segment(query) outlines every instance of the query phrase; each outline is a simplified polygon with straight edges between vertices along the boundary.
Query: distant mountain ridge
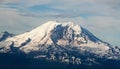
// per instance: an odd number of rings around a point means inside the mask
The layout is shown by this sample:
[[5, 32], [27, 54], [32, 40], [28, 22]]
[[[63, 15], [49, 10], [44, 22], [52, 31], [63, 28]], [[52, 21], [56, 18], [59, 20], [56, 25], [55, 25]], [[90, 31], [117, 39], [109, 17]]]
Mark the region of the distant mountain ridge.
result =
[[7, 38], [12, 37], [15, 35], [13, 34], [12, 34], [6, 31], [5, 31], [1, 33], [0, 34], [0, 42], [7, 39]]
[[[115, 48], [110, 45], [110, 44], [105, 42], [101, 40], [95, 36], [90, 32], [86, 29], [72, 22], [60, 23], [62, 22], [53, 21], [49, 21], [36, 28], [29, 32], [28, 32], [18, 35], [8, 38], [6, 37], [2, 40], [1, 39], [0, 46], [0, 53], [3, 54], [7, 53], [11, 54], [15, 54], [19, 55], [21, 54], [26, 56], [24, 57], [36, 59], [41, 59], [47, 61], [59, 62], [67, 64], [72, 64], [79, 65], [83, 64], [84, 65], [92, 65], [96, 64], [100, 65], [102, 61], [110, 60], [120, 60], [120, 50], [119, 48]], [[100, 59], [101, 61], [99, 61]]]

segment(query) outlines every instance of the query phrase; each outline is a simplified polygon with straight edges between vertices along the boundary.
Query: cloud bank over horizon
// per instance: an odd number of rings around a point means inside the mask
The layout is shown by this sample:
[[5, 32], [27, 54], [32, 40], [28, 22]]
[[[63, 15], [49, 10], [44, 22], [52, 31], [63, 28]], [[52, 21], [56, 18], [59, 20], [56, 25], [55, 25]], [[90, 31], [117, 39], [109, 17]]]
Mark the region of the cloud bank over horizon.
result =
[[65, 22], [71, 21], [76, 23], [88, 29], [94, 33], [97, 36], [103, 40], [109, 42], [114, 45], [119, 45], [120, 47], [120, 40], [119, 42], [120, 36], [120, 27], [119, 29], [120, 23], [120, 4], [120, 0], [0, 0], [0, 32], [1, 32], [6, 30], [14, 33], [22, 33], [30, 30], [40, 25], [45, 22], [53, 20], [62, 21], [67, 21]]

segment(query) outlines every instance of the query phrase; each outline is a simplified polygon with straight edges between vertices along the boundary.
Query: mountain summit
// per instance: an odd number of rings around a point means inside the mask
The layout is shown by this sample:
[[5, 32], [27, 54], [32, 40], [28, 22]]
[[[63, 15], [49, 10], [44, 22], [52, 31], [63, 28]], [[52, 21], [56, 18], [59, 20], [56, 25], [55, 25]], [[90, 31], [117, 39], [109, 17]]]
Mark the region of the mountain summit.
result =
[[95, 61], [95, 58], [116, 59], [120, 59], [120, 52], [119, 50], [114, 48], [109, 44], [99, 39], [86, 29], [72, 22], [63, 23], [55, 21], [48, 21], [48, 22], [36, 28], [31, 31], [9, 38], [1, 42], [0, 43], [0, 53], [16, 53], [14, 54], [24, 53], [29, 58], [43, 58], [47, 60], [53, 60], [63, 62], [76, 64], [80, 64], [86, 62], [97, 63], [97, 61]]

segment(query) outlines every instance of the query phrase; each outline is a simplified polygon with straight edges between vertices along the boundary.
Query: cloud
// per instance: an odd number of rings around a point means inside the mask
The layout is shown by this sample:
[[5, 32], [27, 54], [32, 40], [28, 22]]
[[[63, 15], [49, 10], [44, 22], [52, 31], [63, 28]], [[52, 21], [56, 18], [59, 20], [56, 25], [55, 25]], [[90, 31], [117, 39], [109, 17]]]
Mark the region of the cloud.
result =
[[92, 16], [90, 17], [89, 17], [86, 19], [87, 23], [92, 24], [92, 22], [94, 26], [97, 27], [104, 27], [102, 28], [106, 27], [109, 28], [107, 27], [118, 26], [120, 21], [118, 18], [106, 16]]
[[20, 0], [0, 0], [1, 3], [15, 3], [20, 2]]
[[40, 22], [40, 20], [39, 19], [30, 17], [25, 17], [20, 15], [17, 11], [18, 10], [7, 8], [0, 8], [0, 31], [6, 31], [4, 30], [10, 31], [16, 33], [24, 32], [34, 27], [35, 26], [37, 25], [35, 24]]
[[26, 7], [30, 6], [28, 7], [41, 4], [46, 4], [50, 2], [53, 2], [55, 0], [34, 0], [36, 1], [32, 0], [1, 0], [1, 3], [5, 4], [12, 3], [24, 3], [24, 8], [26, 5]]
[[[66, 17], [64, 16], [69, 17], [67, 16], [72, 17], [73, 15], [73, 17], [82, 15], [85, 14], [83, 15], [88, 16], [92, 14], [93, 15], [98, 15], [113, 16], [118, 16], [116, 15], [120, 14], [120, 12], [118, 12], [119, 9], [116, 7], [120, 7], [119, 6], [120, 1], [118, 0], [73, 0], [75, 1], [71, 0], [63, 0], [65, 1], [61, 0], [34, 0], [36, 1], [32, 0], [24, 0], [26, 1], [22, 0], [4, 0], [4, 2], [9, 4], [10, 3], [16, 3], [18, 4], [18, 2], [22, 4], [17, 5], [14, 5], [14, 7], [18, 7], [17, 8], [20, 12], [22, 9], [22, 13], [25, 12], [24, 15], [26, 12], [27, 16], [29, 13], [29, 15], [33, 14], [31, 15], [36, 15], [36, 12], [40, 14], [41, 14], [41, 12], [43, 17], [43, 13], [44, 11], [44, 15], [53, 16], [53, 15], [58, 16], [58, 14], [61, 18], [61, 16]], [[11, 4], [7, 6], [10, 7], [11, 7], [11, 5]], [[39, 7], [37, 8], [35, 10], [35, 7]], [[50, 14], [52, 13], [57, 13], [55, 14]], [[114, 8], [115, 6], [116, 8]]]

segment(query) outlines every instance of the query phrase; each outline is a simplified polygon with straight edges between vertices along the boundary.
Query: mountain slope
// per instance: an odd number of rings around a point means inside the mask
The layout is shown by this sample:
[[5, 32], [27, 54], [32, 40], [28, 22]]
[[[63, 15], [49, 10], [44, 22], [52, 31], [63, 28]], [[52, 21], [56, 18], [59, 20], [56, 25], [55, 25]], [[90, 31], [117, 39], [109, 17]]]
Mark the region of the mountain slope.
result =
[[46, 23], [32, 30], [32, 31], [9, 38], [2, 42], [0, 42], [0, 53], [6, 53], [21, 54], [25, 54], [27, 58], [33, 58], [37, 59], [39, 58], [47, 60], [58, 61], [65, 63], [80, 64], [99, 64], [99, 61], [96, 59], [103, 59], [101, 58], [108, 59], [112, 59], [119, 60], [120, 58], [120, 51], [118, 51], [112, 47], [108, 44], [94, 36], [93, 34], [84, 28], [78, 25], [71, 22], [63, 23], [58, 22], [54, 21], [50, 21]]
[[5, 40], [10, 37], [14, 36], [14, 35], [6, 31], [1, 33], [0, 34], [0, 42]]

